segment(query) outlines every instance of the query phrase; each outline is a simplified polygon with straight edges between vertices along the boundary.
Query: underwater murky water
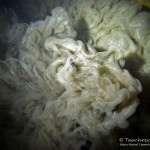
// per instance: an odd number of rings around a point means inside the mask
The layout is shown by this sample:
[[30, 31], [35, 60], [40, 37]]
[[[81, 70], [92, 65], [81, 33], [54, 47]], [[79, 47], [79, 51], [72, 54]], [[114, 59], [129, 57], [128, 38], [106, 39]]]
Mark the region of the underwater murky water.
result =
[[[5, 150], [30, 150], [77, 150], [116, 149], [131, 148], [135, 149], [148, 148], [150, 143], [146, 141], [144, 147], [140, 146], [141, 142], [136, 142], [137, 138], [144, 139], [149, 139], [150, 126], [149, 128], [150, 118], [149, 112], [150, 102], [149, 103], [150, 95], [149, 91], [150, 79], [150, 20], [149, 3], [145, 1], [139, 3], [133, 0], [66, 0], [21, 0], [1, 0], [0, 5], [0, 109], [0, 147]], [[119, 144], [127, 144], [126, 147]], [[130, 143], [126, 138], [131, 139]]]

